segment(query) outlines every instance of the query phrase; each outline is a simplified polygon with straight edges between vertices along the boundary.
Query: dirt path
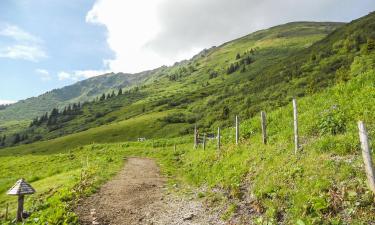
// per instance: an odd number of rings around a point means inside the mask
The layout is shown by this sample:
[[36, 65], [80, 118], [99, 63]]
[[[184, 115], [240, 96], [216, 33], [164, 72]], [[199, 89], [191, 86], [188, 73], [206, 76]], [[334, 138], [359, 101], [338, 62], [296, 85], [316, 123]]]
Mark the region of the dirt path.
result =
[[86, 225], [91, 224], [110, 225], [153, 224], [183, 224], [223, 224], [220, 220], [217, 215], [209, 215], [199, 201], [189, 201], [167, 193], [165, 186], [165, 179], [160, 175], [159, 168], [153, 160], [141, 158], [129, 158], [123, 170], [113, 179], [107, 183], [95, 194], [81, 202], [77, 208], [76, 212], [80, 219], [80, 223]]

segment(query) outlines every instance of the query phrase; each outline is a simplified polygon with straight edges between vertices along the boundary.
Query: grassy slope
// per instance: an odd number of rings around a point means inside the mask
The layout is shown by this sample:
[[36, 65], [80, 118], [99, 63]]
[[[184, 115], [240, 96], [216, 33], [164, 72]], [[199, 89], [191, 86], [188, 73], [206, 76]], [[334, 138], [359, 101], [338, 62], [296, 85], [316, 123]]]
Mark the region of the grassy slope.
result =
[[[67, 213], [73, 196], [89, 193], [99, 184], [120, 168], [122, 157], [129, 155], [156, 157], [160, 162], [164, 172], [183, 182], [199, 186], [209, 186], [208, 193], [203, 194], [210, 202], [210, 188], [222, 188], [228, 200], [220, 200], [218, 204], [236, 204], [236, 199], [240, 199], [247, 192], [252, 193], [260, 210], [255, 216], [257, 221], [276, 223], [285, 222], [289, 224], [302, 223], [336, 223], [365, 224], [375, 219], [373, 198], [366, 186], [357, 136], [356, 121], [360, 119], [365, 120], [371, 136], [375, 136], [375, 109], [372, 103], [375, 98], [375, 68], [360, 73], [354, 64], [352, 73], [357, 76], [347, 83], [342, 83], [321, 93], [299, 99], [300, 127], [303, 151], [296, 157], [293, 153], [292, 109], [290, 105], [268, 113], [268, 122], [269, 144], [266, 146], [261, 143], [259, 117], [241, 122], [242, 141], [238, 148], [233, 143], [233, 128], [223, 130], [223, 148], [219, 154], [215, 148], [215, 143], [210, 142], [206, 151], [192, 149], [191, 136], [180, 139], [160, 140], [154, 143], [156, 148], [152, 150], [152, 142], [140, 143], [94, 144], [83, 147], [69, 147], [70, 151], [66, 151], [59, 143], [49, 143], [47, 152], [43, 142], [34, 144], [36, 149], [23, 146], [1, 151], [2, 171], [8, 171], [0, 178], [4, 192], [14, 181], [14, 177], [24, 176], [39, 190], [39, 194], [33, 198], [28, 199], [28, 206], [35, 199], [45, 199], [49, 192], [52, 196], [48, 201], [52, 210], [45, 209], [44, 203], [34, 203], [40, 211], [33, 215], [44, 220], [57, 221], [63, 218], [73, 221], [75, 216]], [[334, 111], [333, 115], [344, 114], [345, 131], [339, 134], [322, 133], [322, 116], [334, 105], [339, 106], [339, 111]], [[87, 159], [91, 168], [84, 183], [89, 183], [84, 189], [79, 179], [81, 170], [86, 171]], [[357, 58], [356, 64], [370, 60], [375, 67], [374, 54]], [[59, 137], [66, 143], [72, 143], [73, 139], [85, 141], [79, 134], [74, 134], [69, 141]], [[1, 194], [0, 209], [6, 202], [15, 200]], [[178, 143], [177, 152], [173, 152], [172, 143]], [[57, 207], [64, 209], [58, 212], [51, 211]], [[71, 192], [72, 187], [83, 190]], [[57, 161], [60, 167], [54, 166]]]
[[[24, 143], [34, 140], [36, 136], [42, 136], [45, 140], [95, 127], [115, 121], [119, 121], [143, 114], [165, 111], [175, 114], [173, 110], [180, 113], [182, 109], [188, 118], [192, 116], [194, 120], [199, 121], [199, 125], [207, 128], [218, 124], [226, 126], [230, 123], [229, 118], [235, 114], [248, 118], [258, 111], [261, 106], [267, 104], [269, 108], [283, 105], [288, 97], [284, 95], [284, 89], [293, 90], [290, 84], [284, 84], [280, 90], [276, 91], [270, 87], [257, 87], [253, 84], [268, 82], [263, 71], [275, 64], [320, 40], [333, 30], [343, 24], [337, 23], [315, 23], [302, 22], [283, 25], [257, 32], [209, 50], [189, 60], [171, 67], [163, 67], [152, 72], [147, 81], [138, 87], [138, 91], [133, 91], [129, 94], [101, 102], [90, 103], [85, 106], [82, 113], [72, 120], [65, 122], [60, 122], [60, 128], [52, 131], [49, 127], [43, 126], [32, 132], [27, 131], [29, 138]], [[238, 71], [230, 75], [226, 75], [226, 69], [230, 64], [241, 60], [236, 60], [236, 53], [243, 55], [251, 49], [257, 49], [251, 56], [255, 61], [251, 64], [246, 66], [246, 71], [242, 72]], [[185, 128], [190, 125], [185, 120], [185, 125], [174, 134], [182, 134], [187, 132]], [[230, 111], [226, 118], [222, 116], [223, 107], [229, 107]], [[208, 75], [214, 71], [218, 74], [216, 78], [210, 79]], [[94, 115], [100, 112], [106, 112], [99, 118]], [[168, 78], [174, 75], [179, 76], [175, 81]], [[143, 136], [147, 137], [148, 133], [146, 128]], [[9, 135], [8, 144], [13, 140]], [[267, 99], [261, 104], [261, 99]], [[267, 98], [272, 93], [273, 97]], [[294, 93], [286, 93], [290, 95]]]
[[[72, 174], [82, 168], [82, 157], [76, 158], [65, 150], [79, 147], [75, 151], [87, 151], [96, 155], [97, 160], [107, 160], [105, 152], [99, 149], [110, 149], [117, 160], [128, 154], [146, 155], [158, 158], [166, 173], [180, 177], [183, 181], [200, 186], [219, 187], [228, 191], [228, 199], [241, 199], [244, 189], [254, 194], [261, 212], [258, 216], [258, 221], [266, 220], [274, 223], [282, 221], [292, 224], [297, 222], [314, 223], [325, 222], [340, 223], [367, 223], [374, 220], [372, 197], [365, 185], [365, 178], [362, 170], [355, 124], [358, 118], [365, 120], [373, 137], [375, 118], [373, 104], [375, 97], [374, 53], [366, 51], [367, 45], [362, 43], [361, 50], [341, 53], [355, 58], [346, 69], [344, 74], [349, 78], [349, 82], [338, 80], [334, 88], [304, 98], [299, 101], [300, 109], [301, 132], [304, 151], [297, 157], [293, 156], [292, 149], [291, 109], [290, 105], [274, 110], [268, 110], [270, 145], [264, 146], [260, 143], [259, 124], [258, 116], [242, 123], [241, 128], [244, 138], [240, 147], [236, 148], [232, 143], [233, 137], [233, 129], [224, 130], [223, 151], [218, 154], [211, 143], [207, 151], [193, 150], [190, 145], [183, 144], [192, 137], [186, 137], [181, 140], [171, 140], [181, 144], [175, 154], [170, 148], [158, 148], [159, 151], [149, 150], [151, 143], [147, 143], [148, 147], [132, 144], [127, 153], [127, 144], [115, 144], [91, 145], [79, 148], [93, 140], [102, 142], [126, 140], [126, 136], [117, 139], [112, 136], [126, 130], [126, 124], [134, 128], [133, 124], [124, 122], [114, 134], [110, 132], [117, 123], [49, 141], [2, 150], [0, 154], [4, 171], [9, 171], [8, 162], [15, 162], [19, 170], [0, 178], [3, 185], [9, 187], [16, 177], [23, 176], [30, 180], [34, 176], [41, 176], [35, 185], [50, 178], [55, 173], [47, 174], [38, 167], [22, 167], [25, 162], [39, 161], [34, 156], [49, 155], [52, 160], [43, 167], [53, 169], [60, 156], [71, 157], [67, 162], [61, 159], [61, 166], [68, 165], [73, 162], [74, 167], [67, 166], [65, 171]], [[53, 208], [70, 201], [71, 198], [59, 198], [73, 193], [60, 187], [61, 192], [55, 194], [51, 201], [57, 198], [50, 206]], [[75, 218], [63, 212], [59, 215], [48, 210], [40, 210], [35, 215], [43, 214], [47, 219]], [[163, 91], [164, 96], [150, 96], [150, 98], [160, 98], [177, 91], [172, 87]], [[118, 165], [113, 167], [97, 167], [95, 174], [99, 171], [116, 170]], [[79, 187], [80, 182], [76, 179], [67, 183], [68, 187]], [[242, 75], [238, 72], [237, 76], [230, 76], [225, 80], [234, 82]], [[148, 115], [139, 116], [140, 129], [149, 122], [141, 123]], [[331, 60], [334, 55], [320, 59], [318, 65]], [[0, 202], [0, 209], [8, 199], [1, 195]], [[196, 73], [185, 78], [194, 83]], [[151, 87], [156, 89], [163, 82], [159, 80]], [[335, 136], [329, 133], [336, 128], [340, 131]], [[45, 190], [47, 182], [38, 187]], [[164, 115], [153, 111], [151, 115]], [[94, 134], [100, 134], [100, 138], [94, 138]], [[65, 180], [70, 178], [61, 173]], [[187, 87], [192, 93], [197, 91]], [[40, 158], [40, 163], [48, 159]], [[94, 183], [96, 179], [87, 179]], [[304, 60], [310, 65], [312, 61]], [[106, 165], [113, 160], [109, 158]], [[107, 179], [110, 173], [102, 178]], [[231, 115], [227, 121], [233, 120]], [[181, 84], [181, 94], [184, 90]], [[202, 103], [198, 102], [193, 108]], [[330, 118], [326, 122], [323, 118]]]
[[[37, 97], [33, 97], [25, 100], [22, 100], [10, 106], [3, 110], [0, 110], [0, 126], [7, 128], [7, 123], [14, 121], [18, 121], [23, 120], [28, 122], [37, 116], [39, 116], [55, 108], [60, 108], [72, 103], [82, 102], [91, 100], [104, 93], [108, 93], [113, 90], [117, 90], [119, 88], [125, 88], [136, 84], [142, 80], [146, 79], [153, 71], [146, 71], [138, 74], [129, 74], [119, 73], [117, 74], [111, 73], [81, 81], [67, 87], [52, 90]], [[12, 133], [11, 129], [8, 133]]]

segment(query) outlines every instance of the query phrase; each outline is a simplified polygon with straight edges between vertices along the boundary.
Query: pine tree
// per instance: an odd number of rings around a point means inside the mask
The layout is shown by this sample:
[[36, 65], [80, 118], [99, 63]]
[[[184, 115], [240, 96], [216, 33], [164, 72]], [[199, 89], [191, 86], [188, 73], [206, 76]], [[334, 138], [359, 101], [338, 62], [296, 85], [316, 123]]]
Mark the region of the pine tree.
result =
[[229, 109], [226, 105], [225, 107], [224, 105], [222, 113], [222, 118], [224, 119], [228, 119], [229, 117], [230, 110]]
[[59, 112], [57, 108], [53, 108], [50, 115], [50, 119], [51, 117], [55, 117], [58, 116]]
[[123, 93], [121, 88], [119, 88], [118, 93], [118, 95], [122, 95]]
[[375, 48], [375, 40], [373, 39], [368, 39], [367, 42], [367, 50], [370, 51], [374, 50]]
[[0, 146], [5, 146], [6, 135], [3, 135], [0, 139]]
[[99, 100], [102, 101], [104, 101], [106, 98], [105, 94], [103, 93]]
[[19, 134], [18, 133], [14, 135], [13, 144], [15, 144], [19, 143], [21, 139]]

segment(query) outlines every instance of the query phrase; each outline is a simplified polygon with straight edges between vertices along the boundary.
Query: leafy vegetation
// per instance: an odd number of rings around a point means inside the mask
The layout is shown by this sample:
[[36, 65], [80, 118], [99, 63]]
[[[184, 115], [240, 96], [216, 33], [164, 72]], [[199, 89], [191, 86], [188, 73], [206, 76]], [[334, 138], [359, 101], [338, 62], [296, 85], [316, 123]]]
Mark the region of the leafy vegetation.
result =
[[[283, 96], [284, 90], [294, 88], [291, 84], [287, 84], [281, 89], [272, 89], [266, 82], [264, 71], [269, 67], [275, 64], [274, 59], [279, 60], [299, 51], [317, 41], [342, 24], [338, 23], [293, 23], [258, 32], [220, 46], [205, 50], [190, 60], [177, 63], [171, 67], [164, 67], [137, 75], [146, 80], [138, 85], [124, 89], [125, 94], [115, 97], [113, 91], [109, 91], [105, 94], [97, 95], [97, 101], [83, 103], [81, 109], [72, 115], [54, 116], [50, 123], [35, 123], [28, 129], [12, 130], [12, 132], [1, 132], [0, 135], [6, 135], [5, 146], [29, 143], [41, 140], [46, 140], [104, 125], [150, 113], [162, 111], [177, 111], [172, 113], [177, 113], [181, 110], [191, 115], [191, 119], [181, 121], [184, 125], [178, 133], [182, 134], [186, 133], [186, 127], [193, 121], [198, 122], [200, 127], [207, 128], [218, 125], [229, 126], [229, 117], [239, 113], [242, 118], [248, 118], [258, 111], [262, 104], [267, 105], [271, 108], [286, 104], [287, 96]], [[132, 76], [110, 74], [106, 76], [88, 80], [75, 84], [81, 87], [88, 85], [106, 83], [106, 87], [121, 87], [121, 76], [127, 78]], [[226, 67], [233, 65], [238, 65], [231, 74], [227, 75]], [[64, 107], [53, 106], [49, 110], [56, 109], [63, 114]], [[38, 120], [46, 117], [45, 111], [38, 116]], [[272, 93], [273, 97], [269, 98], [267, 93]], [[257, 77], [263, 80], [254, 81]], [[261, 83], [263, 87], [255, 87]], [[16, 136], [20, 136], [24, 138], [16, 139]], [[55, 91], [64, 92], [65, 89]], [[51, 112], [46, 116], [51, 117]], [[21, 113], [25, 110], [17, 110]], [[176, 121], [170, 121], [173, 125]], [[168, 126], [167, 122], [162, 126]], [[294, 32], [289, 32], [292, 28]], [[75, 87], [66, 87], [70, 89]]]
[[[26, 145], [22, 145], [0, 149], [0, 188], [0, 210], [9, 202], [14, 207], [14, 199], [3, 194], [20, 176], [24, 177], [37, 188], [39, 194], [27, 199], [27, 208], [34, 212], [27, 223], [42, 224], [46, 222], [57, 224], [76, 223], [76, 217], [72, 211], [75, 199], [92, 192], [103, 182], [120, 169], [123, 157], [133, 155], [157, 158], [164, 174], [171, 178], [169, 182], [206, 187], [198, 196], [221, 206], [226, 205], [222, 218], [229, 221], [243, 207], [254, 213], [254, 221], [263, 224], [367, 224], [375, 220], [373, 195], [366, 186], [366, 178], [363, 170], [356, 124], [357, 120], [365, 121], [371, 137], [375, 137], [375, 55], [374, 39], [375, 13], [346, 25], [331, 23], [292, 23], [264, 30], [202, 52], [192, 59], [153, 71], [145, 82], [117, 96], [110, 94], [110, 98], [83, 104], [71, 120], [64, 121], [64, 111], [56, 110], [43, 119], [35, 120], [27, 134], [31, 136], [39, 134], [43, 140]], [[197, 124], [201, 132], [214, 132], [218, 126], [225, 127], [222, 131], [222, 150], [218, 152], [214, 141], [208, 141], [206, 150], [192, 148], [192, 137], [193, 123]], [[294, 96], [298, 97], [300, 130], [302, 149], [297, 155], [293, 155], [292, 109], [290, 100]], [[268, 145], [262, 144], [259, 110], [267, 111], [268, 131]], [[241, 138], [239, 147], [234, 144], [233, 118], [237, 113], [241, 119]], [[251, 64], [243, 63], [245, 70], [237, 70], [228, 75], [226, 69], [235, 63], [239, 64], [250, 54]], [[55, 124], [62, 127], [49, 131], [48, 124], [51, 114]], [[139, 137], [154, 138], [145, 142], [134, 143], [125, 141], [134, 140]], [[220, 198], [211, 193], [220, 191], [224, 197]], [[177, 143], [177, 151], [172, 148]], [[249, 203], [239, 205], [235, 202]], [[10, 209], [13, 216], [15, 208]]]

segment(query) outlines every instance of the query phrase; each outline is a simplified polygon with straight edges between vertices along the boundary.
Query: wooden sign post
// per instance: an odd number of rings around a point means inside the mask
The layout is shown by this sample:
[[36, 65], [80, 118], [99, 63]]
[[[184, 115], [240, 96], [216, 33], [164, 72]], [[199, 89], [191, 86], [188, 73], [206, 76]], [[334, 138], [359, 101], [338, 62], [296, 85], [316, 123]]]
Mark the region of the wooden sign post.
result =
[[27, 195], [35, 193], [35, 191], [33, 187], [29, 184], [22, 178], [23, 179], [18, 180], [12, 188], [8, 190], [7, 194], [10, 195], [14, 195], [18, 196], [18, 206], [16, 222], [22, 222], [23, 216], [23, 210], [24, 200], [24, 196]]
[[367, 131], [365, 125], [362, 121], [359, 121], [358, 123], [359, 135], [361, 144], [363, 160], [364, 160], [365, 169], [368, 181], [369, 186], [372, 192], [375, 194], [375, 174], [372, 159], [369, 141]]
[[262, 140], [264, 144], [267, 144], [267, 137], [266, 126], [267, 128], [266, 119], [266, 114], [263, 110], [261, 113], [261, 120], [262, 136]]
[[293, 107], [294, 123], [294, 135], [295, 149], [295, 153], [296, 155], [299, 149], [299, 142], [298, 125], [298, 117], [297, 102], [295, 98], [293, 100]]

